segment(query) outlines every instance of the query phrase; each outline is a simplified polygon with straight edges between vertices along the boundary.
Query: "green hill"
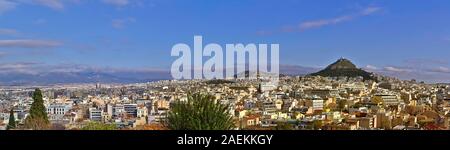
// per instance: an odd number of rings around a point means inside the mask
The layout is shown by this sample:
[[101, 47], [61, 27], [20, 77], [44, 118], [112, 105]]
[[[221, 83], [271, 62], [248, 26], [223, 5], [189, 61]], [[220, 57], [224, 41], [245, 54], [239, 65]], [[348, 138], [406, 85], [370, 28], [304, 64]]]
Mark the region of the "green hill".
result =
[[318, 72], [310, 74], [311, 76], [315, 76], [334, 77], [338, 77], [342, 76], [351, 77], [356, 77], [360, 76], [364, 78], [364, 80], [374, 80], [373, 74], [365, 71], [356, 67], [351, 61], [347, 59], [342, 58], [331, 64], [324, 69]]

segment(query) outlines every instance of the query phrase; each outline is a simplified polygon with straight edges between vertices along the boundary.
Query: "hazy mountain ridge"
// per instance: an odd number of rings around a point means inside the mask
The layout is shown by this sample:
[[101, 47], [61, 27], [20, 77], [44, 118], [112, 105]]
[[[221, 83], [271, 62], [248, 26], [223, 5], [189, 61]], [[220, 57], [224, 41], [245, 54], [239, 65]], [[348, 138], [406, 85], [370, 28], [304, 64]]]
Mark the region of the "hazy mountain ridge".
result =
[[123, 72], [100, 72], [85, 71], [81, 72], [54, 72], [38, 74], [14, 73], [7, 73], [0, 74], [0, 85], [43, 85], [52, 84], [75, 83], [130, 83], [145, 82], [152, 81], [160, 79], [169, 79], [169, 74], [165, 75], [161, 75], [161, 73], [151, 72], [139, 72], [141, 73], [131, 72], [127, 73]]
[[[71, 69], [77, 71], [53, 71], [55, 70], [44, 71], [49, 68], [43, 68], [42, 71], [29, 73], [29, 72], [10, 71], [6, 72], [0, 72], [0, 85], [43, 85], [54, 84], [77, 83], [131, 83], [146, 82], [150, 81], [171, 79], [171, 75], [169, 71], [159, 70], [135, 70], [131, 69], [127, 70], [121, 69], [123, 70], [116, 71], [113, 69], [85, 69], [81, 68], [75, 69]], [[319, 70], [318, 68], [306, 67], [295, 65], [280, 65], [280, 71], [282, 76], [283, 74], [290, 75], [304, 75], [310, 73], [314, 71]], [[248, 76], [248, 71], [245, 75]]]
[[[77, 69], [71, 69], [77, 71], [69, 71], [65, 70], [61, 71], [56, 71], [52, 70], [44, 71], [48, 69], [43, 68], [41, 72], [24, 72], [16, 71], [0, 72], [0, 85], [42, 85], [59, 84], [82, 83], [136, 83], [153, 81], [158, 80], [165, 80], [172, 79], [170, 71], [162, 70], [143, 70], [123, 69], [119, 70], [115, 69], [85, 69], [81, 68]], [[380, 79], [380, 77], [393, 77], [397, 78], [398, 74], [376, 70], [368, 72], [359, 68], [348, 59], [340, 59], [323, 69], [316, 67], [308, 67], [297, 65], [292, 65], [280, 64], [280, 78], [286, 75], [291, 76], [302, 76], [306, 75], [317, 76], [327, 76], [331, 77], [342, 76], [347, 76], [352, 77], [361, 76], [365, 79]], [[235, 74], [235, 76], [244, 74], [247, 78], [251, 74], [255, 73], [246, 72]], [[404, 77], [405, 80], [409, 78]]]

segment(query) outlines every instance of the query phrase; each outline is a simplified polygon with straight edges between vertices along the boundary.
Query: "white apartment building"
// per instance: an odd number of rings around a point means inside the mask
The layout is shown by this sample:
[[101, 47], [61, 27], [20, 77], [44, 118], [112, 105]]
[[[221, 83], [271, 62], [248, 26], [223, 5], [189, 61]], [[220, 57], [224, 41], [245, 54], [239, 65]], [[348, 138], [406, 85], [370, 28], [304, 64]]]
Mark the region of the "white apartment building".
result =
[[383, 101], [383, 104], [388, 105], [398, 105], [400, 103], [400, 99], [395, 95], [391, 94], [378, 94], [374, 96], [380, 97]]
[[323, 110], [324, 102], [324, 100], [322, 99], [318, 99], [314, 98], [316, 99], [312, 99], [312, 105], [313, 111], [319, 110]]
[[71, 105], [60, 103], [52, 103], [54, 104], [50, 104], [47, 108], [47, 113], [50, 121], [58, 121], [63, 120], [64, 115], [72, 108]]
[[103, 117], [102, 115], [103, 111], [96, 108], [89, 108], [89, 117], [91, 121], [102, 121]]
[[148, 111], [147, 107], [141, 106], [142, 107], [138, 107], [137, 110], [137, 117], [139, 118], [143, 117], [147, 117], [148, 115]]

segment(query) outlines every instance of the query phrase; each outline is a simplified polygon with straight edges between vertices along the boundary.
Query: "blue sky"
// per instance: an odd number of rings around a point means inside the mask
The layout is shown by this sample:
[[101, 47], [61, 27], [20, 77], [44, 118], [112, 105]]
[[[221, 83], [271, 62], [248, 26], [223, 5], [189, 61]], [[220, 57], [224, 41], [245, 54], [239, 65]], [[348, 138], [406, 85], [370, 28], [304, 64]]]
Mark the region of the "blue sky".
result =
[[168, 69], [175, 58], [170, 56], [171, 47], [179, 42], [192, 44], [194, 35], [202, 35], [205, 43], [218, 43], [223, 45], [230, 43], [280, 43], [280, 64], [314, 67], [323, 67], [341, 57], [349, 58], [360, 67], [373, 71], [395, 76], [406, 79], [415, 78], [435, 82], [450, 82], [450, 65], [448, 59], [450, 55], [450, 6], [449, 0], [434, 0], [429, 2], [420, 0], [347, 0], [332, 1], [328, 0], [194, 0], [188, 1], [184, 0], [0, 0], [0, 70], [22, 71], [30, 65], [62, 66], [67, 65], [136, 69]]

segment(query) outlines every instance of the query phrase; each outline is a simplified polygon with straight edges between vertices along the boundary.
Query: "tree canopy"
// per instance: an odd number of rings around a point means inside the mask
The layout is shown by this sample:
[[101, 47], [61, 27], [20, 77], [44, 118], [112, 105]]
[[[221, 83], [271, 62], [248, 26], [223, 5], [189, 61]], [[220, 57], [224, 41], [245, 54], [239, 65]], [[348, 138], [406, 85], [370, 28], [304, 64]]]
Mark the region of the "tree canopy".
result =
[[115, 130], [117, 129], [116, 125], [112, 124], [106, 124], [98, 122], [90, 122], [85, 126], [80, 129], [83, 130]]
[[189, 94], [187, 100], [188, 101], [177, 101], [173, 106], [172, 110], [168, 113], [167, 120], [165, 124], [169, 129], [176, 130], [229, 130], [235, 127], [232, 117], [229, 112], [229, 106], [214, 101], [213, 96], [209, 95], [202, 94], [196, 93], [198, 94]]

